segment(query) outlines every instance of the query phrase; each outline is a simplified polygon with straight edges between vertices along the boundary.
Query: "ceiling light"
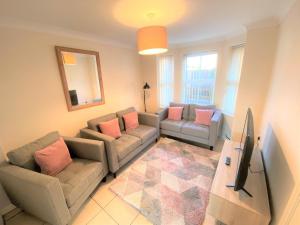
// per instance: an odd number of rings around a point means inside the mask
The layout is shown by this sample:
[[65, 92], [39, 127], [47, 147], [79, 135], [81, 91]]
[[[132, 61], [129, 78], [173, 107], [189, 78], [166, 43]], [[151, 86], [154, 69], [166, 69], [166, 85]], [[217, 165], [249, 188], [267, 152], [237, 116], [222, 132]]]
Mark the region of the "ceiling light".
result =
[[165, 27], [161, 26], [147, 26], [149, 27], [144, 27], [138, 30], [137, 33], [137, 45], [139, 53], [139, 54], [144, 55], [149, 55], [160, 54], [168, 51], [167, 31]]

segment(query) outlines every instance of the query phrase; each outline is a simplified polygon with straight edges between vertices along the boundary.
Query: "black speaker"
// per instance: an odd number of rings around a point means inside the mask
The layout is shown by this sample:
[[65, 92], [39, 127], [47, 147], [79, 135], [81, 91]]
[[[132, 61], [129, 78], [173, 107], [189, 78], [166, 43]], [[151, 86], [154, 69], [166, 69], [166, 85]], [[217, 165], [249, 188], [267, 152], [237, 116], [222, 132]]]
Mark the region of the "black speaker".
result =
[[69, 90], [70, 100], [71, 98], [71, 103], [73, 106], [78, 105], [78, 99], [76, 90]]

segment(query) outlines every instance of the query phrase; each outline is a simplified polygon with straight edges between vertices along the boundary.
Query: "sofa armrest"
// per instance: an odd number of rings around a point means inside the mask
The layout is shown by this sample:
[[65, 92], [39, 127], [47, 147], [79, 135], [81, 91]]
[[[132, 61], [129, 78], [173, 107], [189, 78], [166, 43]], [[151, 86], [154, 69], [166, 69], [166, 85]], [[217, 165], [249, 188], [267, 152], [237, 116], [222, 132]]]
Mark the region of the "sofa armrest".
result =
[[222, 112], [218, 110], [216, 110], [211, 120], [211, 122], [209, 134], [209, 145], [214, 147], [216, 143], [216, 142], [221, 130], [221, 127], [223, 116]]
[[120, 168], [119, 164], [117, 152], [115, 146], [115, 141], [116, 139], [107, 135], [101, 133], [87, 128], [84, 128], [80, 130], [80, 136], [83, 138], [95, 140], [99, 140], [104, 142], [105, 146], [106, 154], [107, 154], [109, 170], [114, 173], [115, 172]]
[[104, 144], [102, 141], [92, 140], [81, 138], [68, 137], [64, 137], [64, 141], [65, 141], [69, 149], [73, 155], [79, 158], [97, 161], [101, 162], [103, 166], [104, 172], [104, 174], [107, 174], [108, 170], [107, 160], [106, 155]]
[[154, 114], [146, 113], [139, 112], [138, 115], [138, 117], [139, 123], [157, 128], [159, 131], [159, 125], [160, 119], [159, 121], [159, 116]]
[[69, 222], [71, 218], [59, 180], [57, 178], [39, 173], [6, 163], [0, 167], [0, 180], [10, 199], [16, 206], [44, 221], [54, 225], [65, 225]]
[[165, 108], [160, 110], [156, 113], [159, 117], [160, 121], [165, 120], [167, 118], [168, 114], [168, 108]]

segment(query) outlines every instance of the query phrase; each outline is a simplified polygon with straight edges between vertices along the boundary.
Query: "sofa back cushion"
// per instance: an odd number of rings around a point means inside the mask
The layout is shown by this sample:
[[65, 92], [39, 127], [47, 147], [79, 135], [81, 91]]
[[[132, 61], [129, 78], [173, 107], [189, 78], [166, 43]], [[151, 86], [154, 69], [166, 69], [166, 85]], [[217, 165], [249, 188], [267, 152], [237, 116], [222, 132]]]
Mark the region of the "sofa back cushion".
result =
[[114, 138], [118, 138], [121, 137], [120, 127], [119, 126], [119, 122], [117, 118], [115, 118], [113, 119], [108, 121], [102, 122], [99, 123], [99, 126], [102, 134], [108, 135]]
[[195, 109], [210, 109], [215, 110], [215, 105], [204, 105], [190, 104], [189, 115], [189, 119], [187, 120], [194, 121], [195, 121], [196, 117], [196, 114]]
[[128, 113], [124, 115], [123, 114], [123, 119], [125, 126], [126, 132], [137, 128], [139, 125], [138, 117], [138, 113], [135, 111], [133, 112]]
[[53, 143], [42, 149], [35, 152], [34, 155], [35, 160], [40, 167], [42, 173], [47, 175], [54, 176], [56, 175], [72, 162], [72, 160], [68, 149], [62, 137], [60, 137], [57, 141]]
[[102, 122], [106, 122], [111, 120], [117, 118], [115, 113], [112, 113], [99, 117], [92, 119], [87, 122], [88, 128], [93, 130], [96, 131], [100, 132], [99, 124]]
[[183, 119], [188, 120], [189, 118], [189, 104], [179, 103], [175, 103], [171, 102], [170, 105], [170, 107], [183, 107], [183, 110], [182, 115]]
[[39, 150], [42, 149], [58, 140], [60, 136], [58, 132], [52, 132], [30, 143], [18, 148], [11, 151], [7, 153], [8, 158], [10, 162], [11, 163], [17, 166], [36, 171], [40, 170], [39, 166], [37, 165], [34, 159], [34, 153]]
[[136, 111], [134, 107], [130, 107], [124, 110], [119, 111], [116, 113], [119, 120], [119, 123], [121, 131], [125, 130], [125, 127], [123, 117], [124, 115], [131, 112], [135, 112]]

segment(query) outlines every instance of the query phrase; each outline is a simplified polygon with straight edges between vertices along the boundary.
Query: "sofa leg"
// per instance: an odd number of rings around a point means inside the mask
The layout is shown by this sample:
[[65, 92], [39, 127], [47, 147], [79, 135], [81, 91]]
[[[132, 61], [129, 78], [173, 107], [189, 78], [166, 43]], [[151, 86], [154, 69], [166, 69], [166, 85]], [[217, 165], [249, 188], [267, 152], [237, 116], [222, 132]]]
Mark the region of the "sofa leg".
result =
[[210, 146], [209, 150], [210, 149], [212, 152], [213, 150], [213, 146]]
[[113, 177], [116, 178], [117, 176], [116, 171], [114, 174], [113, 172]]
[[107, 181], [107, 177], [106, 176], [101, 180], [104, 182], [106, 182]]

